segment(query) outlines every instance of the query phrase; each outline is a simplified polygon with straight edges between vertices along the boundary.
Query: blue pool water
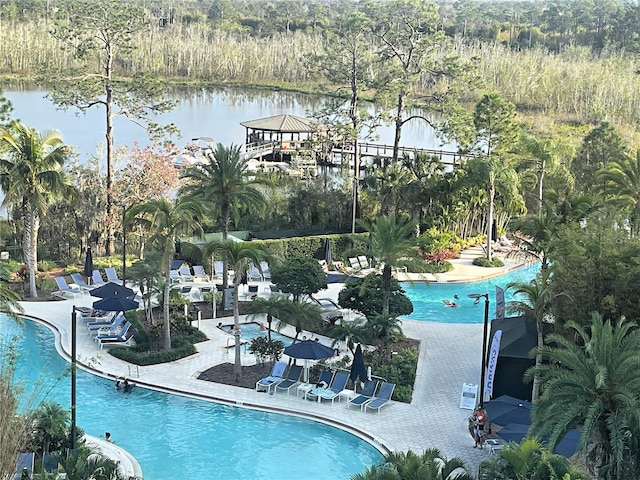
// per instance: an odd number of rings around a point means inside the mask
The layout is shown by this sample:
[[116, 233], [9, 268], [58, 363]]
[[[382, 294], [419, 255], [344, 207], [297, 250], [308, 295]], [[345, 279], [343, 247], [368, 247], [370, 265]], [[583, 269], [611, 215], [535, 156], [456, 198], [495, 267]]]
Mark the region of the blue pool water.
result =
[[[116, 443], [131, 452], [141, 464], [145, 480], [206, 479], [345, 479], [382, 459], [381, 454], [369, 444], [341, 430], [311, 421], [270, 413], [254, 411], [170, 395], [138, 388], [127, 394], [114, 390], [114, 383], [79, 370], [77, 377], [77, 424], [89, 434], [98, 437], [110, 431]], [[22, 327], [6, 317], [0, 315], [0, 350], [17, 335], [17, 347], [23, 356], [21, 373], [29, 384], [39, 381], [46, 382], [47, 401], [54, 401], [68, 408], [70, 404], [70, 378], [61, 376], [69, 366], [55, 351], [53, 334], [45, 327], [27, 319]]]
[[[470, 293], [484, 294], [488, 292], [490, 301], [490, 315], [492, 319], [495, 312], [495, 299], [496, 285], [504, 289], [509, 282], [528, 282], [533, 279], [539, 270], [539, 265], [535, 264], [530, 266], [521, 268], [504, 275], [488, 279], [473, 282], [453, 283], [445, 283], [403, 282], [402, 286], [411, 300], [414, 310], [412, 314], [403, 318], [409, 319], [449, 323], [482, 323], [484, 318], [484, 297], [478, 304], [474, 304], [475, 301], [467, 296]], [[444, 305], [443, 299], [453, 300], [459, 307], [448, 307]], [[514, 299], [513, 295], [509, 291], [505, 291], [505, 303]], [[458, 295], [459, 299], [454, 299], [454, 295]]]
[[[244, 340], [250, 341], [255, 338], [262, 336], [267, 337], [267, 331], [263, 330], [260, 330], [260, 325], [257, 323], [244, 323], [246, 324], [241, 324], [242, 338]], [[286, 346], [290, 345], [293, 339], [275, 331], [271, 331], [271, 340], [279, 340], [283, 342]]]

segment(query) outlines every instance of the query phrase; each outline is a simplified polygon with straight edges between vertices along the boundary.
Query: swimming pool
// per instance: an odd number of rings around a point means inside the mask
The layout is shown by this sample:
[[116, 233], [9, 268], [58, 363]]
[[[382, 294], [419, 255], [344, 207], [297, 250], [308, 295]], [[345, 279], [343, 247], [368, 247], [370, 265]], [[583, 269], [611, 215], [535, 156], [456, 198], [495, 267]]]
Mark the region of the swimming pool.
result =
[[[373, 446], [342, 430], [312, 421], [271, 413], [261, 412], [207, 402], [136, 388], [129, 394], [117, 393], [112, 382], [82, 371], [77, 372], [77, 423], [89, 434], [100, 438], [107, 431], [111, 432], [116, 443], [131, 452], [141, 464], [145, 478], [150, 480], [201, 479], [301, 479], [346, 478], [381, 460], [382, 456]], [[68, 364], [55, 352], [53, 332], [38, 323], [26, 319], [23, 327], [0, 314], [0, 335], [5, 345], [5, 339], [18, 335], [17, 348], [23, 354], [21, 374], [29, 382], [44, 381], [51, 389], [46, 401], [55, 401], [67, 409], [70, 404], [70, 377], [59, 379], [61, 373], [68, 369]]]
[[[496, 285], [504, 289], [508, 283], [516, 281], [527, 282], [534, 278], [539, 270], [539, 264], [534, 264], [530, 266], [520, 268], [507, 274], [492, 278], [473, 282], [448, 283], [402, 282], [402, 286], [413, 305], [414, 310], [411, 315], [401, 317], [407, 319], [449, 323], [482, 323], [484, 318], [484, 298], [478, 304], [474, 304], [475, 300], [467, 297], [468, 293], [489, 294], [490, 304], [490, 315], [492, 319], [495, 312], [495, 297]], [[448, 307], [444, 305], [443, 299], [454, 300], [458, 307]], [[510, 292], [505, 291], [505, 302], [508, 302], [514, 298]], [[455, 300], [454, 295], [460, 297]]]

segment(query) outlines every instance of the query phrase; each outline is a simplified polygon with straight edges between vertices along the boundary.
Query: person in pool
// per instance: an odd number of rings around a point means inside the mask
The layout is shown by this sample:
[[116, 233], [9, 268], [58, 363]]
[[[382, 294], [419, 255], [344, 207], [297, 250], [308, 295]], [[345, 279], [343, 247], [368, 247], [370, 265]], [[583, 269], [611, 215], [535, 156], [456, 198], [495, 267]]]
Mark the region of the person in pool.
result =
[[446, 307], [458, 307], [458, 305], [454, 302], [448, 299], [444, 299], [443, 302]]

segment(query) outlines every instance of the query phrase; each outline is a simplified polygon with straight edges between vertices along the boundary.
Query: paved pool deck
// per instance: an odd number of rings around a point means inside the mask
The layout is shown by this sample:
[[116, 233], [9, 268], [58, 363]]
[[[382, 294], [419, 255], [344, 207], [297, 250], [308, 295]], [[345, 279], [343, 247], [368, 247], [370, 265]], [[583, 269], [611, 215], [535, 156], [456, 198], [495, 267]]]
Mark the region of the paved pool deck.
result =
[[[233, 352], [226, 348], [231, 336], [217, 327], [219, 320], [228, 325], [233, 322], [232, 318], [202, 320], [199, 327], [210, 339], [197, 345], [197, 354], [168, 364], [134, 367], [108, 354], [107, 349], [103, 350], [88, 336], [82, 320], [77, 320], [77, 358], [82, 367], [99, 375], [111, 378], [123, 375], [132, 377], [139, 386], [247, 408], [261, 409], [299, 416], [334, 425], [354, 433], [376, 445], [382, 451], [407, 451], [421, 452], [428, 447], [437, 447], [449, 458], [460, 456], [475, 473], [480, 462], [489, 456], [489, 449], [475, 449], [467, 428], [467, 420], [471, 412], [459, 407], [463, 383], [477, 384], [479, 380], [482, 336], [482, 324], [450, 324], [404, 320], [401, 327], [408, 337], [420, 340], [419, 360], [412, 404], [394, 402], [377, 413], [348, 409], [344, 402], [320, 403], [305, 401], [295, 395], [258, 393], [254, 390], [198, 380], [198, 374], [214, 365], [233, 361]], [[70, 360], [71, 344], [71, 315], [73, 306], [91, 306], [95, 298], [86, 295], [73, 299], [51, 302], [22, 302], [26, 314], [50, 325], [55, 333], [57, 350]], [[503, 274], [521, 265], [519, 261], [506, 259], [504, 267], [488, 269], [472, 265], [473, 259], [483, 254], [480, 247], [465, 250], [459, 259], [453, 259], [453, 271], [430, 278], [411, 276], [413, 281], [431, 280], [441, 282], [469, 281]], [[316, 296], [336, 299], [343, 284], [332, 284]], [[242, 352], [242, 365], [255, 365], [255, 356]], [[250, 282], [260, 284], [259, 295], [266, 295], [268, 282]], [[286, 327], [282, 333], [292, 335], [293, 327]], [[128, 465], [127, 470], [137, 473], [135, 465]], [[320, 341], [329, 346], [330, 339], [321, 337]]]

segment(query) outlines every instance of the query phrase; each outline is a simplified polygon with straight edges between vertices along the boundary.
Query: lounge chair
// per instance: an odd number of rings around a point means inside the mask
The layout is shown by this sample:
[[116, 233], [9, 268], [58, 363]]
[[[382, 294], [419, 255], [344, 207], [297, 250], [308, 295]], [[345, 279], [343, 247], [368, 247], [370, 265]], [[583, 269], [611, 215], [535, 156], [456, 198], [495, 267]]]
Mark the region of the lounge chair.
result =
[[263, 280], [271, 279], [270, 270], [268, 263], [265, 261], [261, 261], [260, 264], [262, 272], [262, 276]]
[[96, 286], [87, 284], [80, 273], [73, 273], [72, 272], [71, 277], [73, 281], [80, 289], [85, 291], [89, 291], [95, 288], [96, 288]]
[[289, 395], [291, 389], [296, 386], [300, 383], [300, 377], [303, 370], [303, 366], [292, 365], [289, 370], [287, 377], [281, 382], [277, 383], [275, 386], [275, 391], [282, 390], [287, 392], [287, 395]]
[[80, 318], [86, 322], [110, 322], [113, 320], [115, 312], [109, 312], [101, 310], [85, 307], [76, 307], [76, 310], [80, 312]]
[[[304, 397], [302, 398], [307, 399], [307, 394], [315, 390], [316, 391], [327, 388], [331, 383], [333, 378], [334, 372], [331, 370], [322, 370], [316, 384], [316, 385], [309, 390], [305, 391]], [[326, 386], [320, 386], [324, 384]]]
[[283, 376], [287, 366], [287, 363], [283, 361], [279, 361], [275, 363], [275, 364], [270, 375], [259, 380], [256, 384], [256, 391], [266, 391], [271, 394], [271, 388], [274, 387], [280, 382], [284, 380]]
[[34, 474], [35, 458], [35, 452], [24, 452], [18, 454], [16, 465], [15, 473], [13, 478], [17, 478], [18, 479], [23, 478], [23, 471], [26, 469], [29, 479]]
[[58, 288], [58, 291], [52, 293], [52, 295], [57, 296], [63, 298], [67, 295], [74, 297], [83, 295], [83, 291], [78, 288], [71, 288], [67, 283], [64, 277], [54, 277]]
[[360, 394], [352, 398], [347, 401], [347, 408], [349, 409], [351, 405], [359, 406], [362, 412], [364, 404], [370, 401], [375, 396], [375, 392], [377, 388], [379, 381], [367, 381], [364, 386]]
[[217, 277], [222, 278], [223, 274], [223, 262], [221, 261], [214, 261], [213, 266], [214, 264], [214, 270], [212, 274], [212, 275]]
[[358, 261], [360, 265], [361, 269], [367, 269], [371, 268], [368, 258], [364, 255], [359, 255], [357, 258]]
[[206, 273], [203, 266], [201, 265], [194, 265], [193, 267], [193, 271], [195, 280], [205, 281], [206, 282], [210, 282], [210, 278], [209, 277]]
[[254, 265], [252, 264], [251, 263], [248, 274], [248, 279], [250, 280], [254, 280], [258, 281], [263, 280], [263, 276], [259, 269]]
[[92, 275], [92, 281], [94, 286], [101, 286], [106, 284], [108, 282], [105, 282], [99, 270], [93, 270]]
[[115, 339], [119, 338], [123, 336], [128, 332], [131, 327], [131, 323], [125, 319], [124, 323], [119, 330], [111, 333], [100, 334], [95, 337], [95, 341], [99, 342], [102, 340]]
[[378, 393], [374, 398], [367, 402], [363, 406], [363, 410], [365, 411], [368, 409], [375, 409], [379, 413], [381, 408], [389, 403], [395, 386], [393, 383], [383, 382]]
[[189, 266], [187, 264], [183, 264], [178, 270], [179, 273], [183, 281], [186, 281], [191, 282], [195, 280], [195, 278], [191, 273]]
[[361, 270], [362, 269], [361, 265], [359, 261], [356, 257], [349, 257], [348, 259], [350, 266], [350, 271], [353, 272], [357, 272]]
[[175, 283], [181, 283], [182, 281], [182, 277], [179, 272], [178, 270], [170, 270], [170, 280], [172, 284]]
[[117, 273], [114, 267], [109, 267], [105, 268], [105, 273], [109, 282], [112, 282], [120, 285], [124, 285], [122, 280], [118, 278]]
[[336, 398], [339, 398], [340, 393], [345, 389], [349, 378], [349, 374], [344, 372], [336, 372], [336, 373], [329, 388], [324, 391], [320, 391], [317, 396], [320, 403], [322, 399], [323, 400], [331, 400], [332, 404]]
[[126, 322], [126, 319], [124, 315], [120, 315], [112, 321], [104, 321], [88, 322], [87, 326], [90, 336], [91, 334], [102, 335], [114, 335], [118, 333]]
[[131, 345], [134, 340], [135, 330], [131, 326], [130, 322], [127, 322], [120, 333], [115, 336], [111, 336], [97, 337], [97, 340], [100, 345], [101, 351], [105, 345], [112, 345], [116, 344], [121, 345]]

